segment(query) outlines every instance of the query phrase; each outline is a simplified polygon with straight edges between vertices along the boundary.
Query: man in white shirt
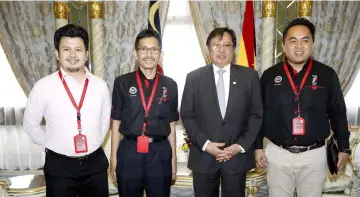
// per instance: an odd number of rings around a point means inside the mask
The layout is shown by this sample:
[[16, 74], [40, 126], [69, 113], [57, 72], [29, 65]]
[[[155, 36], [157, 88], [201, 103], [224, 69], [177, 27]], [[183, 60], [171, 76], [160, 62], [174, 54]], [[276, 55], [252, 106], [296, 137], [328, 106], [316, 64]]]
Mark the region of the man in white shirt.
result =
[[191, 141], [188, 166], [193, 172], [195, 197], [218, 197], [220, 181], [221, 179], [221, 190], [222, 196], [229, 197], [245, 197], [245, 184], [247, 172], [255, 166], [253, 144], [259, 131], [262, 120], [262, 104], [258, 74], [252, 69], [237, 65], [232, 63], [234, 52], [236, 45], [236, 37], [234, 31], [228, 28], [216, 28], [210, 33], [206, 42], [212, 63], [189, 73], [186, 80], [180, 111], [182, 120], [187, 133]]
[[[108, 161], [102, 148], [100, 147], [109, 128], [111, 105], [111, 101], [108, 87], [104, 81], [90, 73], [85, 66], [88, 59], [88, 33], [84, 28], [70, 24], [60, 28], [55, 32], [54, 41], [56, 50], [55, 54], [59, 64], [60, 70], [38, 81], [33, 88], [29, 96], [24, 116], [23, 127], [25, 132], [29, 135], [33, 142], [46, 152], [46, 159], [44, 167], [44, 171], [46, 182], [46, 197], [108, 197], [107, 171]], [[46, 132], [39, 127], [44, 116], [46, 123]]]

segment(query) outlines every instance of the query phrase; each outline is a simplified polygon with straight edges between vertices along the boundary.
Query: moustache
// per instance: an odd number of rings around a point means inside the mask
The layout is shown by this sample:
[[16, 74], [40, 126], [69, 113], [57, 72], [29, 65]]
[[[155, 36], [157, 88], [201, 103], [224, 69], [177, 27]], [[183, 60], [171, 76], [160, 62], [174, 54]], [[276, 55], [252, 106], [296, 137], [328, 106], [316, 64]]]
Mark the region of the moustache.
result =
[[149, 60], [155, 61], [155, 59], [153, 58], [143, 58], [144, 61]]

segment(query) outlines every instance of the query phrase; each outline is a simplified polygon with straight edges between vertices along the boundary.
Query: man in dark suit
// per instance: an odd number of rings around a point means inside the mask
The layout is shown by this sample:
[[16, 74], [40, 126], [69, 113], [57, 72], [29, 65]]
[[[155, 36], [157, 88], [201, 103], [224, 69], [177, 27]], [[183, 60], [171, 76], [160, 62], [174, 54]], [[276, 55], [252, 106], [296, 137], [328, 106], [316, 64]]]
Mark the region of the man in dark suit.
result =
[[221, 191], [223, 197], [245, 197], [245, 189], [246, 173], [255, 166], [253, 144], [256, 138], [262, 122], [262, 104], [258, 74], [252, 69], [232, 64], [233, 57], [236, 44], [236, 36], [233, 30], [226, 28], [216, 28], [209, 35], [206, 43], [208, 48], [212, 63], [189, 73], [186, 80], [181, 106], [181, 117], [187, 133], [191, 141], [188, 166], [193, 172], [194, 189], [196, 197], [218, 197], [219, 193], [220, 177], [221, 179]]

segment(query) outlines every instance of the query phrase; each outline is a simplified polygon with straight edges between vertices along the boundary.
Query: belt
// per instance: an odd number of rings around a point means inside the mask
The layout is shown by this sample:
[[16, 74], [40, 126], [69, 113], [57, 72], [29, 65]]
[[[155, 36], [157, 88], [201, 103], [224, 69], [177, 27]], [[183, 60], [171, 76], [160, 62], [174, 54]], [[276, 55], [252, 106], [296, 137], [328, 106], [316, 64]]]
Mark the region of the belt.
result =
[[49, 149], [45, 149], [46, 154], [49, 154], [54, 155], [54, 156], [63, 158], [77, 161], [84, 161], [97, 155], [102, 151], [102, 149], [100, 146], [97, 150], [87, 155], [79, 156], [69, 156], [57, 153]]
[[[155, 143], [163, 141], [168, 138], [166, 137], [168, 136], [164, 136], [157, 135], [153, 136], [148, 136], [149, 138], [149, 143]], [[138, 140], [136, 139], [140, 136], [132, 135], [126, 135], [123, 137], [129, 140], [136, 141]]]
[[318, 148], [319, 148], [325, 145], [325, 141], [322, 142], [313, 144], [314, 145], [307, 146], [291, 145], [283, 145], [277, 144], [273, 142], [276, 145], [286, 150], [287, 150], [292, 153], [300, 153], [312, 150]]

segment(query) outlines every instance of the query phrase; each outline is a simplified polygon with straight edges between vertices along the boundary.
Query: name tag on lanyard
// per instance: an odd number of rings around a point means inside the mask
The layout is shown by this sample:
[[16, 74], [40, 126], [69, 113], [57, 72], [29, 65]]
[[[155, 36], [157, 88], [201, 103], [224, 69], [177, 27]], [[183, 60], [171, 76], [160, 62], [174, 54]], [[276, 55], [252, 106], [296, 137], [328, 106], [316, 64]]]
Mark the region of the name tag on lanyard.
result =
[[309, 62], [306, 72], [302, 80], [298, 92], [296, 88], [296, 87], [285, 62], [284, 62], [283, 66], [291, 87], [296, 97], [295, 100], [297, 104], [297, 110], [296, 112], [298, 116], [292, 119], [292, 134], [296, 136], [303, 135], [305, 135], [305, 119], [303, 119], [300, 115], [300, 103], [299, 96], [304, 86], [306, 80], [311, 70], [312, 66], [312, 59], [310, 59]]
[[304, 119], [300, 117], [297, 117], [293, 119], [292, 124], [292, 131], [293, 135], [305, 135], [305, 121]]
[[137, 140], [137, 152], [140, 153], [148, 153], [149, 149], [149, 137], [144, 135], [142, 135], [138, 137]]
[[155, 94], [158, 85], [159, 77], [157, 73], [155, 77], [155, 82], [152, 88], [151, 94], [149, 98], [147, 105], [146, 103], [144, 93], [141, 81], [140, 80], [139, 71], [137, 71], [136, 74], [136, 78], [139, 89], [139, 91], [141, 98], [142, 104], [145, 111], [145, 116], [143, 125], [142, 130], [142, 135], [140, 135], [137, 139], [137, 152], [140, 153], [148, 153], [149, 151], [149, 137], [145, 135], [147, 124], [149, 124], [148, 117], [149, 112], [151, 108]]
[[82, 134], [79, 134], [74, 136], [74, 142], [75, 152], [78, 153], [84, 153], [88, 152], [87, 140], [86, 136]]
[[73, 105], [77, 112], [77, 125], [79, 134], [75, 135], [73, 139], [74, 139], [74, 145], [75, 153], [84, 153], [88, 152], [87, 140], [86, 135], [81, 134], [82, 129], [81, 122], [81, 115], [80, 111], [82, 107], [86, 93], [89, 81], [90, 80], [86, 79], [85, 82], [79, 105], [77, 105], [70, 90], [69, 89], [67, 84], [65, 80], [62, 79], [62, 74], [60, 70], [59, 72], [59, 76], [62, 81], [64, 87]]

